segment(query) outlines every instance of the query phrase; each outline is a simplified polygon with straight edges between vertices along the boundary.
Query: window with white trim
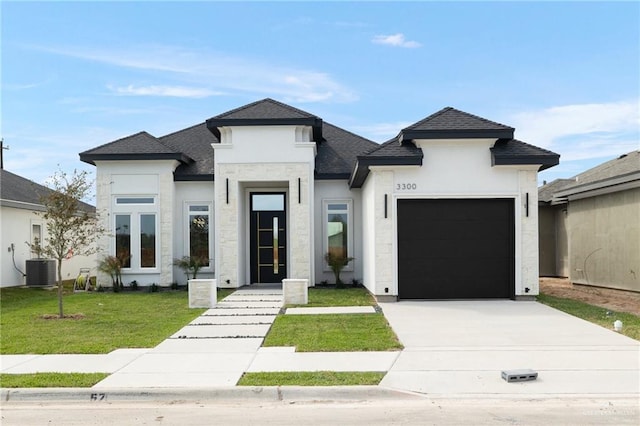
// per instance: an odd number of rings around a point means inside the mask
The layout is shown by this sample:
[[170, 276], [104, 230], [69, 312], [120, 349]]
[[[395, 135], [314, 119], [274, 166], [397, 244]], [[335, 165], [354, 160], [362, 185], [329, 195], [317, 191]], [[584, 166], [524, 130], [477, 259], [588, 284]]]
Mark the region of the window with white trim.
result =
[[132, 271], [146, 271], [157, 270], [159, 264], [158, 231], [158, 215], [155, 197], [143, 196], [127, 197], [119, 196], [114, 199], [113, 213], [114, 245], [115, 256], [122, 262], [123, 268]]
[[186, 252], [189, 257], [197, 257], [204, 260], [204, 268], [211, 268], [212, 239], [211, 236], [211, 208], [210, 204], [204, 203], [187, 203], [187, 215], [188, 219], [186, 233]]
[[[323, 221], [324, 225], [323, 234], [323, 254], [330, 253], [338, 256], [353, 257], [352, 206], [352, 200], [348, 199], [340, 200], [323, 200]], [[353, 262], [350, 262], [345, 268], [345, 270], [353, 270]], [[329, 269], [325, 260], [325, 270]]]

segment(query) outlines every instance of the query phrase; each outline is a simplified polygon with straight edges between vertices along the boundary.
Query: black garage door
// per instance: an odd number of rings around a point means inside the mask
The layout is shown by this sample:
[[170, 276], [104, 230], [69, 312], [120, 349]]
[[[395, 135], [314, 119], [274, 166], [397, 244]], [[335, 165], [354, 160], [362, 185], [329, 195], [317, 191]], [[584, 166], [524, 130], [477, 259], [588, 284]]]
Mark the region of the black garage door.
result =
[[400, 299], [461, 299], [484, 298], [514, 298], [514, 199], [400, 199], [397, 208], [398, 232], [398, 282]]

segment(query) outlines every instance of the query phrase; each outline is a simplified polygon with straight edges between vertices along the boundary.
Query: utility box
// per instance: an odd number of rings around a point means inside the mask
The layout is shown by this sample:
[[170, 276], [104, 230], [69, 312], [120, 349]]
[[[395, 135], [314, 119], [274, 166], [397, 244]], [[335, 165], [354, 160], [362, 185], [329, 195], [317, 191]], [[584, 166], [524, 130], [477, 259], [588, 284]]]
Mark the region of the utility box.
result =
[[26, 286], [52, 286], [56, 284], [56, 261], [49, 259], [30, 259], [26, 261]]
[[508, 382], [516, 382], [529, 381], [536, 380], [538, 375], [536, 371], [529, 369], [520, 369], [518, 370], [506, 370], [501, 373], [503, 379]]

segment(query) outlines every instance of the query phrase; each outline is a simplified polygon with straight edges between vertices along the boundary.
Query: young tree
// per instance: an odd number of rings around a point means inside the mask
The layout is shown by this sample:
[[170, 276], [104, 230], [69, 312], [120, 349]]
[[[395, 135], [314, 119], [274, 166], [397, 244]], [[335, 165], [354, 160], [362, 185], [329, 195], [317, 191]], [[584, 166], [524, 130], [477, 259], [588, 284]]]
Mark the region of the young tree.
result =
[[64, 318], [63, 306], [62, 263], [70, 252], [76, 255], [90, 255], [96, 252], [96, 241], [105, 231], [98, 221], [97, 215], [80, 201], [89, 195], [92, 184], [88, 179], [88, 172], [75, 170], [71, 176], [60, 170], [51, 177], [49, 187], [51, 191], [41, 195], [41, 202], [46, 209], [41, 215], [45, 221], [48, 234], [42, 245], [42, 253], [47, 256], [57, 261], [57, 276], [59, 317]]

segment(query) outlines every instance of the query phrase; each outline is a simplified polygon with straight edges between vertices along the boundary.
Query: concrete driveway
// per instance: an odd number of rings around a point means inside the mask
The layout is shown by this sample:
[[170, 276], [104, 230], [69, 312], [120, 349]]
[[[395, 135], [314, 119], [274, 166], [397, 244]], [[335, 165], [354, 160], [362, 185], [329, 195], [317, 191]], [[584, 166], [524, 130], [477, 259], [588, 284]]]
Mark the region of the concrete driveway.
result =
[[[640, 396], [640, 342], [535, 302], [499, 301], [407, 301], [381, 304], [384, 314], [405, 347], [380, 386], [435, 395], [532, 396], [575, 395], [634, 397]], [[501, 378], [501, 370], [532, 369], [540, 373], [536, 381], [508, 383]]]

